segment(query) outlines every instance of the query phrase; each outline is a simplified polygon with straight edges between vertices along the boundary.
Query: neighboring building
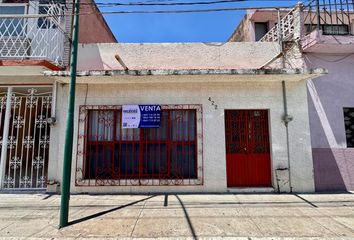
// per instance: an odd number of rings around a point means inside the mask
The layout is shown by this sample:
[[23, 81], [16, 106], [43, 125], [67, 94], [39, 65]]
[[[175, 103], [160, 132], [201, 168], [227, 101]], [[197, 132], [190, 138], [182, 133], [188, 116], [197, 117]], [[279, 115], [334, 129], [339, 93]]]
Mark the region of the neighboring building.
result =
[[[47, 187], [49, 151], [52, 146], [51, 141], [58, 137], [51, 134], [50, 125], [55, 119], [56, 85], [54, 79], [44, 76], [43, 72], [49, 70], [63, 70], [67, 69], [69, 61], [72, 13], [72, 0], [69, 4], [62, 0], [58, 1], [40, 0], [35, 1], [29, 0], [0, 0], [0, 153], [0, 189], [42, 189]], [[83, 15], [81, 20], [90, 22], [90, 26], [83, 23], [80, 30], [80, 43], [117, 42], [101, 15]], [[86, 1], [90, 5], [83, 5], [82, 11], [88, 13], [91, 9], [97, 11], [94, 2]], [[103, 31], [98, 32], [91, 26], [95, 26]]]
[[[281, 30], [277, 26], [278, 10], [262, 10], [248, 11], [242, 22], [228, 40], [232, 42], [246, 41], [275, 42], [284, 41], [285, 65], [297, 58], [304, 60], [305, 68], [311, 68], [320, 67], [328, 69], [329, 74], [307, 82], [308, 92], [311, 137], [316, 191], [331, 191], [354, 190], [354, 97], [353, 93], [354, 89], [354, 22], [353, 1], [320, 1], [318, 13], [314, 1], [307, 6], [299, 5], [293, 9], [281, 9], [279, 13], [281, 17]], [[289, 50], [289, 46], [295, 46]]]

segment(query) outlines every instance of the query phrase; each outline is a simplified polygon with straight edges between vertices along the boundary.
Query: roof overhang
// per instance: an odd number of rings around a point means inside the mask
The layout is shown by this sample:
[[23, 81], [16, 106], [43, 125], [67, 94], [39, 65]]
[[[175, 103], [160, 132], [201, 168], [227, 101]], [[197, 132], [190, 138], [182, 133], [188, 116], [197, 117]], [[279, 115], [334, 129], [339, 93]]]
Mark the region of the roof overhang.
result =
[[[277, 21], [278, 17], [278, 9], [274, 9], [263, 9], [251, 10], [247, 12], [249, 15], [249, 19], [255, 22], [260, 22]], [[286, 14], [292, 10], [292, 8], [281, 8], [279, 9], [281, 16], [282, 16]]]
[[43, 72], [50, 70], [59, 70], [61, 69], [46, 61], [42, 60], [0, 60], [0, 85], [34, 85], [32, 84], [41, 85], [48, 85], [54, 83], [55, 79], [44, 75]]
[[21, 86], [28, 85], [52, 85], [56, 80], [56, 79], [52, 77], [43, 76], [31, 76], [27, 75], [27, 76], [22, 75], [20, 76], [0, 76], [0, 86], [18, 86], [23, 85]]
[[[300, 81], [315, 78], [322, 75], [327, 74], [327, 69], [318, 68], [314, 69], [239, 69], [199, 69], [177, 70], [129, 70], [125, 71], [121, 70], [103, 71], [82, 71], [77, 73], [77, 84], [120, 84], [143, 83], [181, 83], [194, 82], [207, 83], [230, 82], [235, 82], [239, 81], [243, 82], [258, 81], [272, 82], [279, 81]], [[47, 71], [44, 75], [53, 78], [60, 83], [70, 83], [70, 72], [66, 71]]]

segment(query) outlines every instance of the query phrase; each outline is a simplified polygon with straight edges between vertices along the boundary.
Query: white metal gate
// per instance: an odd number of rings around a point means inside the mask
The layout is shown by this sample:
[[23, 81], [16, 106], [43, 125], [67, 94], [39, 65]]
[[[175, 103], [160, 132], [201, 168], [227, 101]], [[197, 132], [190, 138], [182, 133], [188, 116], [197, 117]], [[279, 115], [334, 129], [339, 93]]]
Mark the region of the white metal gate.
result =
[[45, 188], [47, 180], [48, 158], [49, 153], [50, 127], [48, 120], [51, 116], [52, 96], [52, 92], [47, 92], [39, 91], [35, 88], [19, 89], [8, 88], [8, 92], [0, 95], [0, 148], [1, 152], [0, 173], [1, 187], [4, 189], [22, 189]]

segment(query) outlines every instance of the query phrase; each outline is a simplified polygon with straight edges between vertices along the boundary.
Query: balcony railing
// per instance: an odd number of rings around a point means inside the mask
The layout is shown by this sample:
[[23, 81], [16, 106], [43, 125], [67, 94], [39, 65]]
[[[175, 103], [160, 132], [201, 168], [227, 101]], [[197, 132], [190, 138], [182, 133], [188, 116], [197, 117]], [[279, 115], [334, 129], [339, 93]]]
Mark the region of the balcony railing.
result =
[[265, 42], [277, 42], [281, 40], [285, 41], [289, 40], [293, 38], [296, 27], [296, 22], [300, 20], [299, 19], [297, 15], [299, 15], [299, 11], [297, 11], [297, 7], [293, 9], [288, 13], [280, 20], [280, 24], [277, 24], [262, 38], [258, 41]]
[[352, 25], [354, 20], [354, 1], [350, 0], [311, 0], [306, 6], [299, 4], [281, 19], [279, 24], [277, 24], [262, 38], [258, 41], [265, 42], [289, 41], [299, 39], [315, 30], [321, 30], [324, 35], [353, 35]]
[[64, 45], [66, 41], [65, 28], [63, 27], [64, 23], [63, 19], [57, 15], [45, 14], [47, 15], [0, 15], [0, 60], [8, 59], [15, 60], [21, 59], [40, 60], [46, 60], [58, 66], [64, 67]]

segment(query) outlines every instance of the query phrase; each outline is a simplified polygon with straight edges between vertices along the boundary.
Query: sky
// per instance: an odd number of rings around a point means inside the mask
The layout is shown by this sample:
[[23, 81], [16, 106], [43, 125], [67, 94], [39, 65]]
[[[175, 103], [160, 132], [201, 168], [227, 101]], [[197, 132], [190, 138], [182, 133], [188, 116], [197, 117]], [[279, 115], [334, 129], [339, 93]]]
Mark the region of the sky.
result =
[[[183, 13], [143, 14], [105, 14], [104, 16], [109, 26], [119, 42], [131, 43], [156, 42], [225, 42], [237, 26], [244, 15], [246, 11], [226, 11], [222, 12], [194, 13]], [[207, 5], [179, 6], [124, 6], [104, 7], [100, 6], [101, 12], [122, 11], [147, 10], [173, 10], [227, 8], [264, 7], [275, 6], [294, 6], [299, 1], [285, 0], [280, 1], [274, 0], [269, 1], [255, 0], [241, 2], [235, 2]], [[195, 2], [207, 2], [216, 0], [96, 0], [97, 3], [130, 3], [139, 2], [150, 3]]]

